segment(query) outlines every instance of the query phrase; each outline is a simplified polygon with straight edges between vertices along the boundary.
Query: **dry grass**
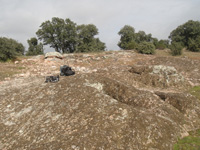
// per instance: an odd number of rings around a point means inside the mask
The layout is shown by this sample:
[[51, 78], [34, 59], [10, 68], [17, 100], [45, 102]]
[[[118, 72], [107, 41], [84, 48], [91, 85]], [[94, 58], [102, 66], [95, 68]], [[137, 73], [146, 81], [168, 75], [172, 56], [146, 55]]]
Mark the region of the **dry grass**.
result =
[[181, 56], [171, 56], [170, 51], [170, 49], [167, 49], [163, 50], [156, 50], [156, 54], [154, 55], [159, 56], [164, 56], [179, 57], [186, 57], [196, 60], [200, 60], [200, 52], [194, 52], [188, 51], [185, 49], [184, 48], [183, 52]]
[[[14, 62], [10, 61], [8, 62], [0, 62], [0, 81], [2, 81], [6, 79], [7, 78], [11, 78], [16, 74], [18, 74], [22, 72], [25, 68], [25, 67], [19, 64], [15, 64]], [[18, 60], [18, 61], [24, 59], [26, 58], [21, 58], [19, 59]]]
[[181, 56], [185, 56], [195, 60], [200, 60], [200, 52], [192, 52], [184, 50], [183, 53], [184, 54]]

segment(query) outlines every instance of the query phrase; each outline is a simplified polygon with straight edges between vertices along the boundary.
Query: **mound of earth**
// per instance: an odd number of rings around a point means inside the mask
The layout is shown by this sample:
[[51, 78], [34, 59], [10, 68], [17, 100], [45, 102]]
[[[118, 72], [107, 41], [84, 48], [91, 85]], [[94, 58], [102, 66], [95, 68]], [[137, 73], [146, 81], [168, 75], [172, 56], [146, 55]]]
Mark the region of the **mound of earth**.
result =
[[[200, 128], [200, 101], [188, 93], [187, 90], [198, 78], [199, 70], [192, 73], [189, 71], [181, 69], [180, 64], [165, 64], [164, 60], [154, 56], [144, 55], [137, 54], [131, 51], [125, 51], [121, 52], [109, 52], [94, 54], [65, 54], [62, 62], [41, 60], [39, 61], [25, 60], [19, 63], [27, 64], [28, 70], [25, 70], [31, 75], [23, 76], [18, 76], [14, 79], [2, 82], [0, 88], [0, 149], [4, 149], [9, 150], [14, 149], [18, 150], [25, 149], [70, 149], [79, 150], [108, 149], [112, 150], [123, 149], [132, 149], [145, 150], [149, 149], [160, 150], [160, 149], [167, 150], [172, 149], [173, 144], [180, 138], [187, 136], [189, 131]], [[44, 83], [46, 73], [57, 74], [59, 70], [59, 65], [69, 64], [76, 72], [75, 76], [60, 77], [60, 81], [55, 83]], [[179, 61], [185, 61], [181, 58], [176, 58]], [[169, 61], [174, 58], [165, 58]], [[33, 68], [36, 70], [32, 73]], [[186, 60], [189, 62], [194, 60]]]

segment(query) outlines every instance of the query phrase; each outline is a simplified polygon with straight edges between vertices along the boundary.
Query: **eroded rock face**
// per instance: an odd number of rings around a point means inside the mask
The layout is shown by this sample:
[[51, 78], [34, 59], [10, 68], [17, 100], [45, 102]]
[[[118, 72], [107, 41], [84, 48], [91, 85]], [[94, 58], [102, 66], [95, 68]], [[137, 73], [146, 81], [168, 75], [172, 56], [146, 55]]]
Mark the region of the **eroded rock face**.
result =
[[[32, 79], [33, 84], [28, 88], [18, 87], [13, 88], [9, 93], [15, 93], [14, 95], [8, 94], [8, 91], [2, 91], [0, 97], [1, 101], [1, 105], [0, 109], [1, 117], [0, 129], [1, 147], [5, 149], [114, 149], [148, 149], [152, 148], [157, 149], [170, 149], [177, 138], [182, 137], [187, 135], [187, 129], [193, 127], [191, 120], [171, 104], [164, 101], [155, 94], [147, 91], [139, 90], [131, 86], [128, 86], [115, 80], [99, 76], [87, 74], [83, 75], [78, 75], [67, 77], [61, 77], [60, 81], [54, 84], [48, 83], [41, 83], [42, 79]], [[191, 107], [194, 110], [199, 111], [199, 107]]]

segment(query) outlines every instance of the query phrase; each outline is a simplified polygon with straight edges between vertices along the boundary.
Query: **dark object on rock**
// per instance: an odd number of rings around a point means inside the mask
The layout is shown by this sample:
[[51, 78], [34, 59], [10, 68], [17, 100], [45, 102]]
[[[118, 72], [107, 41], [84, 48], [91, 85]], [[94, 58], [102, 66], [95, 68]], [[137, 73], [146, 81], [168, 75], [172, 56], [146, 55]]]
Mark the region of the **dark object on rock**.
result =
[[47, 76], [46, 79], [45, 83], [52, 82], [58, 82], [59, 80], [59, 75], [55, 76]]
[[72, 68], [66, 65], [62, 66], [60, 68], [60, 76], [68, 76], [76, 74], [74, 73], [76, 72], [72, 70]]

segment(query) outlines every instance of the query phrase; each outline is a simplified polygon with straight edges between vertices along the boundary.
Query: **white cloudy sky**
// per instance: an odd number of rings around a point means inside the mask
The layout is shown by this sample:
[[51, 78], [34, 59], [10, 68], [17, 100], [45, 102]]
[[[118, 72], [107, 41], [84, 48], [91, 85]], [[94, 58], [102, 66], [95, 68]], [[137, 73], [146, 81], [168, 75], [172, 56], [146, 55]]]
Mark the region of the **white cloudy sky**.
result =
[[[120, 48], [117, 46], [120, 36], [117, 34], [124, 25], [132, 25], [137, 31], [142, 30], [153, 35], [159, 39], [167, 39], [171, 31], [180, 25], [190, 20], [200, 20], [200, 0], [0, 0], [0, 37], [4, 37], [13, 38], [22, 43], [28, 48], [27, 43], [27, 39], [36, 36], [35, 33], [38, 30], [41, 23], [47, 20], [51, 20], [52, 17], [69, 18], [77, 24], [95, 24], [99, 30], [99, 37], [101, 41], [105, 42], [108, 50], [116, 50]], [[49, 51], [47, 47], [45, 51]]]

